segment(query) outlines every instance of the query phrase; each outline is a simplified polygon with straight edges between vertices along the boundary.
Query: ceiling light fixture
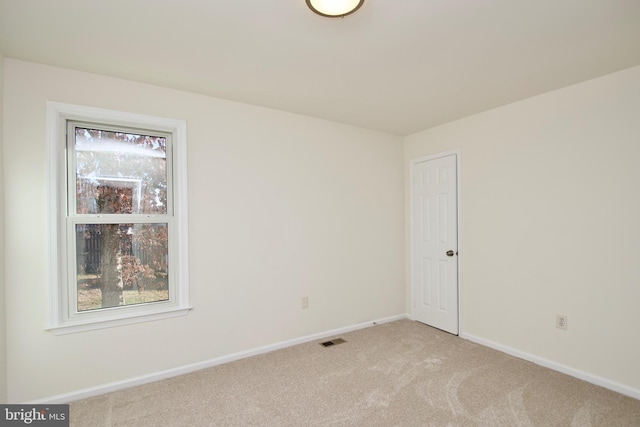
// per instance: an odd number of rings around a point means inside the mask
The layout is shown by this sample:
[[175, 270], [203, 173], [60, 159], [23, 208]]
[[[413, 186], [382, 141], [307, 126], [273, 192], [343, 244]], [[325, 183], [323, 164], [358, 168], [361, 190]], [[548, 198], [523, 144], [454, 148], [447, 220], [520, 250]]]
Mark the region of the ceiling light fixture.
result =
[[359, 9], [365, 1], [363, 0], [306, 0], [308, 7], [314, 12], [322, 16], [329, 17], [343, 17], [353, 13]]

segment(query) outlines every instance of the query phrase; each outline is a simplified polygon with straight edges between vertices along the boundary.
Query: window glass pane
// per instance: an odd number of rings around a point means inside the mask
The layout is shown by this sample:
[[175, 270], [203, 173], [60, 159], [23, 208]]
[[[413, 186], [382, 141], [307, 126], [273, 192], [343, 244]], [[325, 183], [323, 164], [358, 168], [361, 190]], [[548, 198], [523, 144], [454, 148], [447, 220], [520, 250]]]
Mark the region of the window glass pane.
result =
[[162, 137], [79, 127], [75, 127], [76, 181], [76, 214], [167, 214], [167, 193], [166, 138]]
[[119, 224], [76, 224], [76, 261], [77, 307], [78, 311], [84, 311], [119, 306], [162, 301], [169, 300], [168, 283], [168, 227], [166, 223], [141, 224], [131, 223]]

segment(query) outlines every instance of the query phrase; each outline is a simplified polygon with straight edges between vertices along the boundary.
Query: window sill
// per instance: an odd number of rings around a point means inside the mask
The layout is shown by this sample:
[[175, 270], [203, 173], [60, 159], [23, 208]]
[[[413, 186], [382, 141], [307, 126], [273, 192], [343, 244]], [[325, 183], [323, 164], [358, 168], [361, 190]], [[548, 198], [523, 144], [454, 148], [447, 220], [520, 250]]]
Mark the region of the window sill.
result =
[[135, 314], [120, 318], [94, 319], [87, 321], [77, 322], [61, 324], [50, 326], [46, 329], [50, 331], [55, 335], [63, 335], [94, 330], [146, 322], [184, 316], [188, 314], [192, 307], [178, 307], [171, 309], [165, 310], [161, 312]]

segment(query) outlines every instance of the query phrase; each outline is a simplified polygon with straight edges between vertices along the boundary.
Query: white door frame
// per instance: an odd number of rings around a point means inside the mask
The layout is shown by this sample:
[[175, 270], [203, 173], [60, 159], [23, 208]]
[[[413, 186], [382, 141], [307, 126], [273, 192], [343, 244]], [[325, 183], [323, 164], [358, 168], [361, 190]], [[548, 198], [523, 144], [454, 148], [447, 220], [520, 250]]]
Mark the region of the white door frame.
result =
[[458, 148], [410, 160], [409, 177], [409, 276], [411, 295], [411, 317], [414, 321], [414, 308], [416, 303], [415, 286], [413, 275], [413, 252], [414, 250], [412, 240], [415, 227], [413, 219], [413, 208], [414, 202], [413, 198], [414, 174], [415, 165], [427, 161], [451, 155], [456, 155], [456, 180], [457, 214], [456, 212], [458, 256], [457, 262], [458, 290], [458, 336], [462, 336], [462, 321], [463, 317], [462, 306], [462, 261], [463, 257], [462, 242], [462, 221], [461, 174], [461, 149]]

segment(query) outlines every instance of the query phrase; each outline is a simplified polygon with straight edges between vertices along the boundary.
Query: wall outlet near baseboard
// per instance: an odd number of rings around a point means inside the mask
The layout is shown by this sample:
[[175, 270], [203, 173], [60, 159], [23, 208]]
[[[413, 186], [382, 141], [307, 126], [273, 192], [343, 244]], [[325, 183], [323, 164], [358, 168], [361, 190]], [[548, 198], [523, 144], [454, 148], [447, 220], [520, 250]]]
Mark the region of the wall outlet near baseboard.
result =
[[306, 296], [301, 298], [301, 308], [304, 309], [308, 309], [309, 307], [309, 298]]
[[560, 314], [556, 314], [556, 328], [564, 330], [567, 330], [568, 322], [568, 316], [566, 315]]

